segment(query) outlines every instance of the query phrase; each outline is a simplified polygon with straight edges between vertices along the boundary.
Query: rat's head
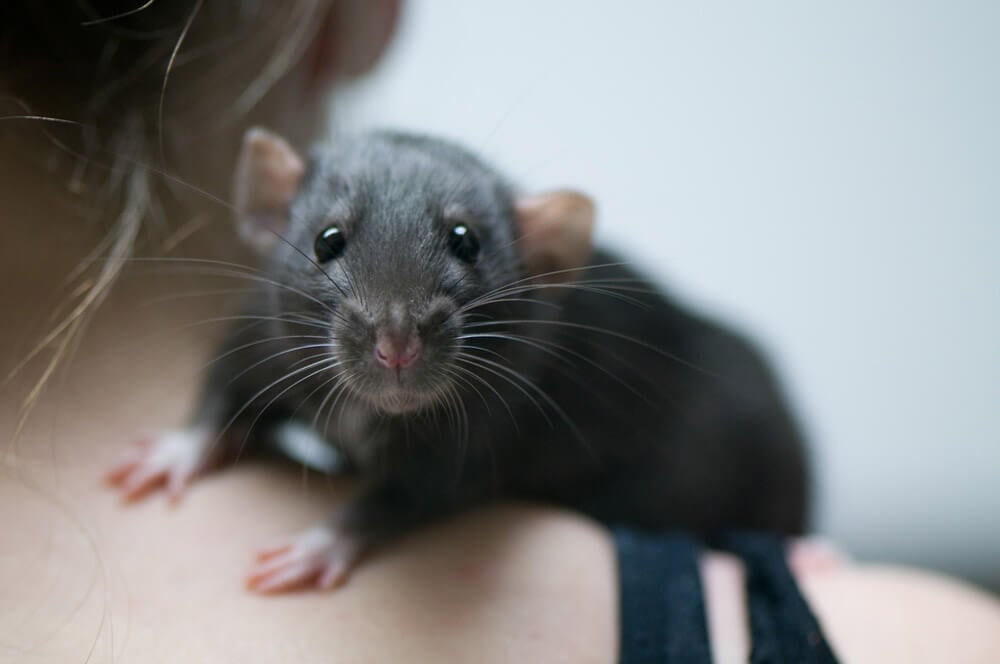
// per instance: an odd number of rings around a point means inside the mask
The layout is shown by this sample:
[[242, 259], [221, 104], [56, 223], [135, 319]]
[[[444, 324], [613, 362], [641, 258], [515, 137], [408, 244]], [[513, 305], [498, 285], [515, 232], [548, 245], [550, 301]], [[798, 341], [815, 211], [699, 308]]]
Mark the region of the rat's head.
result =
[[308, 166], [281, 138], [257, 128], [246, 135], [235, 182], [236, 207], [242, 235], [269, 258], [271, 278], [284, 285], [271, 291], [275, 308], [291, 317], [302, 317], [324, 324], [337, 374], [348, 390], [382, 411], [395, 414], [415, 411], [451, 397], [470, 382], [462, 357], [469, 322], [498, 314], [498, 307], [518, 307], [517, 296], [491, 297], [508, 285], [565, 280], [589, 258], [593, 209], [587, 197], [566, 190], [538, 196], [516, 196], [504, 179], [464, 149], [436, 139], [391, 133], [375, 133], [347, 139], [315, 153]]

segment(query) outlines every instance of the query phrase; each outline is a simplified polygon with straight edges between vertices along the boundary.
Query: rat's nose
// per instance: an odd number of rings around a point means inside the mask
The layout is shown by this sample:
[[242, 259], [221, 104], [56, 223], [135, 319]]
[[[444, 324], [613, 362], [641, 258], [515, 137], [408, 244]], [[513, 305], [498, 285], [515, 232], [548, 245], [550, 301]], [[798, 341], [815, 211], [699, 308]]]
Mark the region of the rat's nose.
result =
[[374, 351], [375, 358], [378, 363], [388, 368], [397, 370], [407, 368], [416, 362], [421, 355], [422, 347], [420, 339], [414, 334], [401, 337], [388, 334], [380, 334], [377, 340]]

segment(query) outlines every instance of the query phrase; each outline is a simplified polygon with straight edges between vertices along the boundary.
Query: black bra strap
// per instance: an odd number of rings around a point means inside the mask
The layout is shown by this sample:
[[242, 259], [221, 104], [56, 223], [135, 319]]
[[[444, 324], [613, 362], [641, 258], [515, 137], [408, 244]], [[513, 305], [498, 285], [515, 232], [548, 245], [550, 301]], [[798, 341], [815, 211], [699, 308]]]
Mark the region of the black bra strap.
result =
[[801, 594], [788, 566], [785, 539], [770, 535], [743, 533], [732, 533], [716, 541], [720, 547], [742, 558], [746, 571], [746, 584], [752, 643], [750, 664], [836, 664], [837, 660], [818, 623]]
[[632, 530], [616, 529], [613, 533], [618, 554], [620, 598], [620, 631], [619, 664], [711, 664], [711, 659], [698, 563], [699, 545], [689, 537], [677, 534], [649, 535]]

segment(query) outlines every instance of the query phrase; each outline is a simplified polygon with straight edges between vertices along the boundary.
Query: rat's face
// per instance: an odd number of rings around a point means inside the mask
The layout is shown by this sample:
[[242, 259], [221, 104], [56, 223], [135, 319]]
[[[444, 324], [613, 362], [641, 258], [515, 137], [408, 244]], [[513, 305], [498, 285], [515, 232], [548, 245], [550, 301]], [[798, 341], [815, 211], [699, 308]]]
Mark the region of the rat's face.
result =
[[564, 276], [587, 259], [592, 208], [583, 196], [566, 192], [516, 201], [503, 179], [464, 149], [433, 139], [385, 133], [352, 138], [316, 155], [308, 171], [287, 144], [266, 132], [250, 133], [245, 142], [236, 181], [236, 202], [244, 236], [270, 254], [270, 278], [283, 285], [272, 290], [273, 306], [281, 315], [308, 319], [314, 335], [318, 326], [329, 341], [331, 390], [347, 391], [384, 413], [404, 414], [458, 399], [468, 386], [483, 382], [482, 370], [499, 375], [507, 362], [497, 350], [497, 335], [476, 334], [477, 326], [524, 316], [532, 301], [504, 288], [551, 273]]
[[292, 206], [286, 242], [275, 245], [274, 255], [283, 280], [317, 298], [314, 302], [287, 291], [281, 295], [282, 309], [306, 306], [310, 317], [327, 322], [339, 385], [381, 411], [392, 414], [412, 412], [452, 397], [469, 366], [463, 365], [463, 333], [476, 299], [521, 277], [514, 243], [513, 201], [501, 180], [464, 153], [392, 136], [376, 136], [317, 156]]

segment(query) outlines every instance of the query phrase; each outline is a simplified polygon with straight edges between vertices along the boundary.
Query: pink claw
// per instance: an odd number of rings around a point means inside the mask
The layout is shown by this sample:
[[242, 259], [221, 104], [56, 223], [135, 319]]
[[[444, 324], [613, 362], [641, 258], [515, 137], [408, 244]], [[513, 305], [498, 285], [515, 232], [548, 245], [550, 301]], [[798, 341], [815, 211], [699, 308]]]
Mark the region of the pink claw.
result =
[[257, 552], [255, 565], [246, 579], [248, 589], [264, 594], [275, 594], [312, 585], [320, 589], [330, 589], [343, 583], [358, 560], [363, 548], [356, 537], [344, 534], [331, 527], [321, 526], [304, 532]]

